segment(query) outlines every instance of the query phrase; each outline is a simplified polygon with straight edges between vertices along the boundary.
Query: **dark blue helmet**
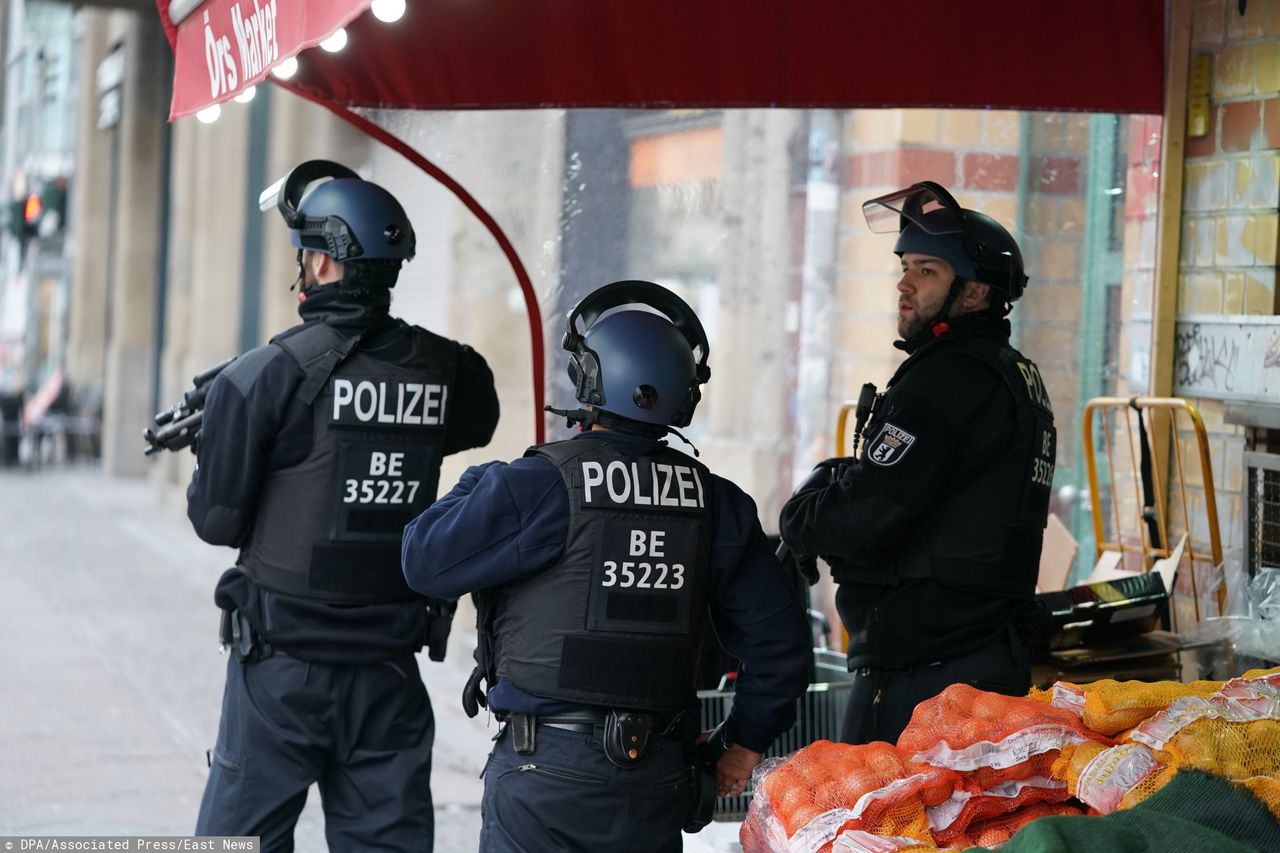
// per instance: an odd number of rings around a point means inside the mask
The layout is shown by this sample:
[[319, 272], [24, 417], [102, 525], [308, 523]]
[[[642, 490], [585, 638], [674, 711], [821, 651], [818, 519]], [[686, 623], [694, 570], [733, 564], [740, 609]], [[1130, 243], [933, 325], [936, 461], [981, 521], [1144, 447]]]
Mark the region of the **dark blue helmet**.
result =
[[[354, 171], [332, 161], [312, 160], [295, 167], [279, 188], [277, 205], [291, 231], [293, 247], [326, 253], [336, 261], [407, 261], [414, 257], [416, 246], [415, 234], [403, 207], [389, 192], [377, 184], [360, 179]], [[332, 178], [307, 191], [309, 185], [322, 178]]]
[[[567, 370], [579, 401], [601, 411], [633, 421], [662, 426], [687, 427], [701, 396], [700, 386], [709, 379], [709, 348], [704, 330], [692, 309], [670, 290], [650, 282], [632, 280], [610, 283], [588, 295], [570, 312], [563, 347], [572, 354]], [[648, 306], [662, 313], [640, 309], [620, 310], [604, 315], [611, 309], [631, 304]], [[576, 320], [582, 318], [587, 329], [579, 333]]]

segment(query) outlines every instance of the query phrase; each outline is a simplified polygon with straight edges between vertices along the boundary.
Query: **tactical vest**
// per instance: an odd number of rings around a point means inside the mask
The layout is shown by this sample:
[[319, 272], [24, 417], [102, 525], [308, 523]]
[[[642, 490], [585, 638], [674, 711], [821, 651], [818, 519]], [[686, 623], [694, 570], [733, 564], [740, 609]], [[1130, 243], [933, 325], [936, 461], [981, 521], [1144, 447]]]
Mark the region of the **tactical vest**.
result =
[[[1014, 399], [1016, 424], [1011, 443], [1003, 448], [996, 462], [961, 452], [955, 461], [959, 469], [948, 498], [907, 533], [892, 555], [893, 571], [887, 578], [891, 583], [901, 579], [931, 578], [958, 588], [1005, 597], [1030, 600], [1034, 595], [1056, 457], [1056, 431], [1049, 397], [1037, 366], [1010, 346], [970, 336], [948, 336], [929, 343], [901, 365], [889, 384], [887, 395], [926, 357], [975, 358], [1000, 376]], [[836, 578], [843, 582], [884, 583], [886, 575], [860, 575]], [[879, 447], [877, 423], [868, 427], [869, 447]], [[978, 444], [985, 436], [964, 436], [965, 448]], [[1003, 425], [991, 419], [992, 435], [1004, 434]]]
[[455, 383], [457, 344], [402, 322], [399, 333], [413, 336], [410, 354], [398, 362], [381, 361], [359, 348], [359, 336], [348, 338], [324, 323], [309, 323], [281, 334], [271, 341], [295, 358], [307, 375], [290, 405], [308, 409], [313, 424], [311, 449], [305, 459], [290, 468], [271, 472], [264, 481], [252, 534], [241, 555], [241, 568], [261, 586], [280, 592], [338, 603], [370, 604], [412, 600], [420, 597], [407, 586], [401, 568], [402, 529], [436, 498], [451, 386]]
[[605, 441], [581, 438], [532, 448], [525, 454], [545, 457], [559, 469], [569, 495], [570, 512], [568, 534], [562, 558], [546, 570], [498, 593], [492, 621], [497, 673], [531, 695], [587, 704], [653, 711], [685, 708], [696, 702], [696, 667], [707, 611], [710, 578], [711, 476], [705, 466], [669, 447], [647, 456], [626, 456]]

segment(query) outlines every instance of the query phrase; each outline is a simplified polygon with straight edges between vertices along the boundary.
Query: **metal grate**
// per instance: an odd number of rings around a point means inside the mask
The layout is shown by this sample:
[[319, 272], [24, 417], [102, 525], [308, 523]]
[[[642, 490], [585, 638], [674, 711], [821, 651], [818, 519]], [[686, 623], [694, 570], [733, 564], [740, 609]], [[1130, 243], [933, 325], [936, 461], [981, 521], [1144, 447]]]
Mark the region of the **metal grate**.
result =
[[[821, 739], [838, 740], [848, 700], [850, 684], [846, 683], [811, 684], [797, 703], [797, 718], [793, 727], [777, 739], [765, 757], [784, 756]], [[704, 731], [714, 728], [729, 712], [734, 694], [730, 691], [700, 691], [702, 727]], [[740, 820], [745, 817], [752, 793], [749, 787], [741, 796], [717, 798], [714, 820], [725, 821]]]
[[1244, 458], [1247, 480], [1245, 523], [1245, 539], [1248, 558], [1247, 567], [1251, 576], [1261, 567], [1280, 567], [1280, 454], [1245, 452]]

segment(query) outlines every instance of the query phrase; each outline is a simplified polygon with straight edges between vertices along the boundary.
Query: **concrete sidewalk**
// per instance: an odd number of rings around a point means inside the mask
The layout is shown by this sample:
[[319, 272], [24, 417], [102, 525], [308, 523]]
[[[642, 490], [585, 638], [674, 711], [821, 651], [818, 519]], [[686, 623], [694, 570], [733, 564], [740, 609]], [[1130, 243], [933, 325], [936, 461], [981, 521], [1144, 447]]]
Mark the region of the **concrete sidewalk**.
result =
[[[216, 642], [218, 616], [211, 594], [219, 573], [234, 561], [233, 550], [205, 545], [191, 532], [180, 495], [166, 503], [158, 487], [148, 481], [106, 478], [93, 468], [62, 468], [30, 472], [0, 468], [0, 618], [5, 640], [0, 662], [0, 834], [191, 834], [207, 772], [205, 753], [214, 744], [226, 661]], [[437, 806], [437, 851], [475, 850], [479, 829], [480, 771], [490, 745], [484, 717], [469, 721], [457, 701], [470, 667], [475, 632], [464, 614], [456, 622], [448, 660], [439, 665], [419, 656], [438, 720], [432, 786]], [[317, 794], [314, 787], [296, 836], [298, 851], [326, 850]]]
[[[202, 544], [189, 527], [181, 494], [172, 491], [170, 500], [150, 481], [107, 478], [91, 467], [28, 471], [0, 468], [0, 617], [4, 640], [0, 672], [0, 835], [190, 835], [207, 775], [205, 752], [215, 742], [226, 660], [217, 645], [218, 614], [211, 595], [218, 576], [234, 559], [234, 551]], [[480, 825], [481, 771], [496, 724], [464, 716], [458, 697], [471, 668], [474, 643], [473, 611], [463, 603], [455, 623], [447, 660], [436, 664], [418, 656], [437, 719], [432, 784], [436, 810], [436, 852], [475, 851]], [[317, 793], [313, 788], [295, 836], [299, 853], [327, 850]], [[685, 840], [686, 853], [739, 850], [736, 824], [716, 824]]]

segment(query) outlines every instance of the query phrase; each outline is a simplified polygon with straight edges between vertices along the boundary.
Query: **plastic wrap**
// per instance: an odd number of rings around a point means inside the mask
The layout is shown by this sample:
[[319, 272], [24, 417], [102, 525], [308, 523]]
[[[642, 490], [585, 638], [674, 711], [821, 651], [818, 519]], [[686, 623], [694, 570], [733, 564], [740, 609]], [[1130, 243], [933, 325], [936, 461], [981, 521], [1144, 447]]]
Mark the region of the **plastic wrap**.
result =
[[1250, 579], [1245, 571], [1239, 551], [1231, 551], [1224, 559], [1221, 576], [1227, 592], [1226, 602], [1222, 615], [1204, 619], [1189, 633], [1194, 640], [1224, 640], [1230, 643], [1236, 656], [1261, 662], [1274, 662], [1280, 660], [1280, 567], [1263, 567]]

